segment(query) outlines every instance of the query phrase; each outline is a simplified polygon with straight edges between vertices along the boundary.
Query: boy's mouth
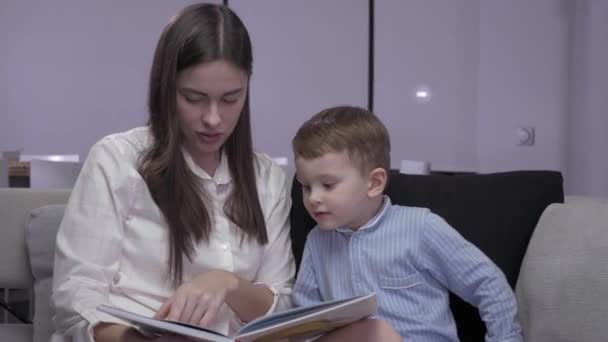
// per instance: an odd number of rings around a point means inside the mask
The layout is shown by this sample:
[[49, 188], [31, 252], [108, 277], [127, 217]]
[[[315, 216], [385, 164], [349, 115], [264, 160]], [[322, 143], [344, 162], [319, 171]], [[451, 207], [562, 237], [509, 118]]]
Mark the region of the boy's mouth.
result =
[[329, 215], [329, 212], [325, 211], [315, 211], [313, 214], [314, 217], [318, 219], [321, 218], [323, 218]]

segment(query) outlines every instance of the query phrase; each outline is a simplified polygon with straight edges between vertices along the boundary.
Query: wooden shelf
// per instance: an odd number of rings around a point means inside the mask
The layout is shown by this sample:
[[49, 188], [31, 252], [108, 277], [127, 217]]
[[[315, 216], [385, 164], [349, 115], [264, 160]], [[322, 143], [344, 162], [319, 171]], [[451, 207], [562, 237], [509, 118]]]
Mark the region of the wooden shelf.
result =
[[30, 173], [30, 163], [28, 162], [9, 162], [9, 177], [28, 177]]

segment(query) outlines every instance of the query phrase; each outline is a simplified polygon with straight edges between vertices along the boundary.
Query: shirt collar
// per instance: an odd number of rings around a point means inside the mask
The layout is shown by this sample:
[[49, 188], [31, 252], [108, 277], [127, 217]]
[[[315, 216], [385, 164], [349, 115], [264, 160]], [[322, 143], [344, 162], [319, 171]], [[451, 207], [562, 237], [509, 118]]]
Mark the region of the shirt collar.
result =
[[337, 228], [337, 231], [341, 232], [350, 233], [354, 233], [354, 232], [376, 228], [382, 220], [391, 205], [391, 200], [387, 195], [383, 195], [383, 202], [381, 207], [377, 214], [365, 224], [358, 229], [356, 231], [346, 227]]
[[226, 154], [223, 150], [220, 155], [220, 162], [217, 167], [212, 178], [205, 170], [204, 170], [197, 165], [194, 161], [192, 157], [186, 149], [182, 149], [183, 154], [185, 160], [188, 167], [195, 175], [204, 180], [210, 180], [217, 184], [226, 184], [230, 183], [232, 179], [229, 168], [228, 163], [228, 159]]

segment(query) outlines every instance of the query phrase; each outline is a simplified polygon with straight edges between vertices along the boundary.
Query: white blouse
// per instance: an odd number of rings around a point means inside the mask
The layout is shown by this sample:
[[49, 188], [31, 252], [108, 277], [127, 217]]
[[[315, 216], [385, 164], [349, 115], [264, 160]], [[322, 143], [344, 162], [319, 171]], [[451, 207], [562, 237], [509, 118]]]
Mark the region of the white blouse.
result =
[[[100, 322], [127, 323], [95, 310], [98, 305], [108, 303], [144, 315], [152, 316], [173, 293], [168, 265], [169, 242], [168, 229], [161, 212], [154, 202], [143, 179], [137, 171], [137, 159], [152, 140], [148, 127], [139, 127], [126, 132], [107, 136], [93, 146], [71, 194], [57, 238], [53, 285], [52, 304], [55, 310], [54, 321], [57, 330], [53, 340], [59, 340], [71, 335], [74, 341], [92, 341], [92, 328]], [[267, 228], [268, 243], [260, 246], [255, 239], [241, 239], [240, 230], [229, 221], [223, 211], [223, 206], [232, 186], [226, 157], [222, 156], [220, 164], [212, 177], [196, 165], [188, 154], [184, 152], [189, 168], [195, 173], [213, 205], [209, 210], [213, 221], [213, 227], [209, 242], [200, 242], [191, 261], [184, 257], [183, 275], [186, 282], [201, 273], [214, 269], [221, 269], [232, 272], [244, 279], [267, 286], [275, 295], [275, 300], [268, 313], [291, 306], [290, 296], [295, 270], [289, 233], [289, 213], [291, 202], [285, 173], [267, 155], [255, 153], [256, 169], [255, 180]], [[234, 334], [242, 324], [228, 306], [223, 305], [214, 325], [209, 327], [225, 334]]]

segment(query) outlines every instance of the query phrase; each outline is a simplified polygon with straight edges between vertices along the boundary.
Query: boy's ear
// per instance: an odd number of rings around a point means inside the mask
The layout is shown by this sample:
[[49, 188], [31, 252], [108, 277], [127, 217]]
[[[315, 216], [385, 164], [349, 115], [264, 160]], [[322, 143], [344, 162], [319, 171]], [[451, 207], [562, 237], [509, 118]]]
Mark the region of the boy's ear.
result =
[[388, 180], [387, 178], [388, 176], [386, 170], [382, 168], [376, 168], [370, 172], [369, 177], [368, 196], [374, 198], [372, 197], [382, 196]]

